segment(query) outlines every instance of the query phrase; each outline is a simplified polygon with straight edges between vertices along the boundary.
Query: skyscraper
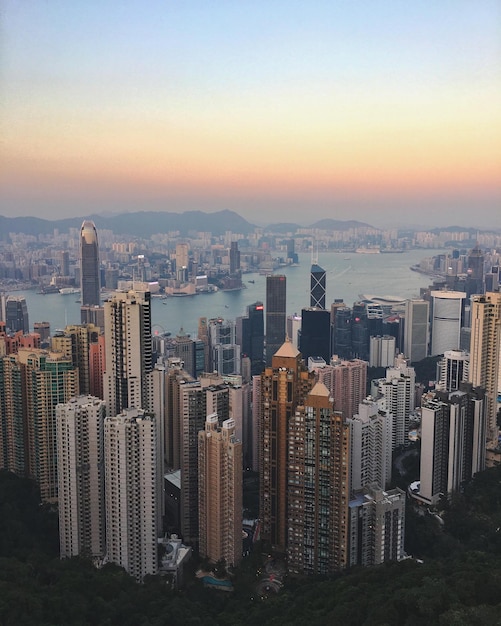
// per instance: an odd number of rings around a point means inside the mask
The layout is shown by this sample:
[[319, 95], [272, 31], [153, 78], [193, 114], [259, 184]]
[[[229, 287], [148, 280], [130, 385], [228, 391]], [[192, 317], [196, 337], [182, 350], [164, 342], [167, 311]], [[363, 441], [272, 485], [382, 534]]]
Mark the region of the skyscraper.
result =
[[404, 352], [405, 356], [412, 362], [416, 362], [425, 358], [428, 353], [429, 327], [429, 303], [424, 300], [407, 300], [405, 306], [405, 323]]
[[317, 375], [319, 381], [324, 383], [329, 390], [331, 395], [334, 399], [334, 409], [342, 414], [344, 419], [350, 418], [356, 413], [359, 404], [366, 396], [367, 369], [368, 363], [359, 359], [347, 360], [341, 360], [334, 354], [329, 365], [317, 371]]
[[[367, 361], [369, 360], [369, 333], [367, 311], [367, 306], [365, 302], [361, 301], [354, 303], [352, 311], [351, 330], [351, 343], [353, 357]], [[337, 316], [340, 312], [339, 310]]]
[[105, 405], [103, 401], [95, 397], [82, 395], [56, 407], [57, 448], [58, 458], [58, 502], [60, 545], [60, 558], [82, 555], [93, 558], [102, 558], [105, 553], [104, 467], [104, 429]]
[[199, 484], [198, 461], [198, 433], [204, 429], [207, 416], [211, 414], [217, 414], [220, 424], [230, 417], [229, 412], [229, 393], [227, 385], [210, 385], [204, 388], [199, 381], [191, 382], [185, 381], [180, 386], [180, 444], [181, 456], [180, 460], [181, 468], [181, 532], [184, 540], [192, 544], [198, 544], [199, 536], [199, 519], [198, 492]]
[[151, 309], [151, 292], [130, 291], [115, 293], [110, 300], [105, 301], [105, 333], [106, 345], [105, 354], [104, 393], [108, 415], [115, 416], [127, 408], [142, 408], [148, 406], [148, 393], [147, 376], [152, 370]]
[[205, 430], [198, 432], [199, 517], [200, 555], [207, 558], [214, 563], [222, 559], [230, 566], [236, 566], [242, 558], [242, 445], [235, 435], [235, 421], [231, 419], [225, 420], [220, 428], [217, 413], [206, 416]]
[[241, 347], [241, 354], [249, 357], [251, 362], [251, 375], [258, 375], [264, 370], [264, 307], [262, 302], [255, 302], [247, 307], [247, 315], [236, 319], [237, 331], [237, 336], [236, 341]]
[[240, 252], [238, 248], [238, 241], [232, 241], [230, 247], [230, 274], [232, 275], [237, 274], [240, 270]]
[[93, 221], [87, 220], [82, 223], [80, 238], [80, 266], [81, 286], [81, 302], [82, 306], [100, 306], [100, 287], [99, 264], [99, 253], [97, 232]]
[[352, 310], [348, 307], [343, 306], [336, 309], [334, 332], [333, 345], [336, 354], [343, 359], [351, 359], [353, 355], [352, 342]]
[[[73, 365], [71, 359], [61, 354], [42, 350], [20, 349], [17, 356], [22, 376], [21, 380], [22, 398], [14, 398], [15, 403], [22, 403], [24, 416], [26, 449], [28, 453], [25, 460], [26, 474], [39, 483], [42, 502], [53, 503], [57, 501], [58, 488], [57, 465], [56, 406], [61, 403], [65, 403], [78, 394], [78, 371]], [[18, 393], [17, 383], [13, 392]]]
[[5, 318], [7, 330], [14, 332], [21, 331], [26, 334], [29, 333], [29, 320], [26, 299], [21, 296], [9, 296], [6, 299], [5, 310]]
[[310, 277], [310, 307], [316, 307], [321, 309], [325, 309], [326, 285], [326, 271], [316, 263], [311, 264]]
[[392, 445], [393, 449], [399, 446], [407, 446], [409, 442], [408, 438], [409, 428], [410, 413], [414, 410], [415, 404], [414, 396], [415, 392], [415, 372], [414, 368], [408, 365], [406, 360], [399, 356], [396, 360], [395, 367], [387, 368], [385, 379], [380, 379], [378, 387], [379, 397], [378, 399], [380, 406], [393, 416], [392, 441]]
[[271, 367], [267, 367], [261, 375], [261, 391], [259, 417], [259, 464], [260, 486], [260, 517], [262, 521], [261, 536], [277, 552], [286, 553], [288, 529], [287, 495], [287, 476], [289, 461], [289, 427], [297, 407], [304, 404], [306, 396], [312, 388], [315, 381], [313, 373], [309, 373], [302, 360], [301, 353], [287, 340], [273, 356]]
[[497, 412], [497, 398], [501, 388], [501, 370], [500, 366], [501, 350], [501, 292], [489, 292], [484, 295], [473, 296], [471, 303], [471, 332], [469, 380], [474, 386], [479, 386], [485, 389], [486, 395], [488, 437], [490, 442], [497, 445], [498, 431], [496, 420]]
[[310, 356], [320, 356], [328, 363], [331, 357], [330, 350], [331, 345], [330, 336], [330, 312], [321, 308], [310, 308], [302, 309], [301, 316], [301, 327], [299, 348], [306, 363]]
[[405, 492], [398, 488], [385, 491], [376, 484], [372, 484], [357, 493], [349, 505], [350, 515], [350, 525], [349, 566], [370, 566], [393, 560], [400, 560], [406, 557], [404, 549], [405, 509]]
[[332, 399], [327, 388], [321, 383], [317, 383], [306, 397], [304, 406], [298, 408], [290, 420], [288, 439], [289, 449], [287, 475], [287, 544], [288, 566], [291, 572], [302, 574], [327, 575], [346, 566], [347, 562], [349, 479], [349, 429], [340, 414], [334, 411]]
[[459, 349], [463, 302], [467, 293], [455, 291], [431, 291], [431, 295], [433, 299], [431, 341], [431, 348], [430, 355], [433, 356], [444, 354], [447, 350]]
[[452, 392], [437, 392], [424, 399], [422, 405], [421, 434], [420, 485], [419, 496], [426, 502], [434, 504], [444, 495], [459, 490], [464, 482], [470, 480], [474, 474], [485, 469], [485, 438], [486, 434], [485, 395], [483, 389], [474, 387], [469, 383], [460, 383], [460, 389]]
[[158, 563], [157, 550], [157, 508], [158, 504], [157, 473], [157, 430], [154, 417], [139, 409], [128, 408], [118, 415], [104, 418], [105, 469], [105, 497], [107, 556], [110, 561], [119, 565], [141, 582], [147, 574], [157, 574]]
[[375, 483], [384, 489], [391, 479], [392, 459], [392, 418], [390, 414], [379, 409], [377, 403], [368, 398], [359, 404], [358, 413], [346, 420], [350, 428], [350, 491], [352, 492], [362, 489], [371, 483]]
[[469, 359], [469, 353], [462, 350], [453, 350], [444, 352], [444, 358], [438, 363], [439, 377], [439, 385], [436, 387], [442, 391], [450, 392], [459, 389], [460, 383], [468, 381]]
[[266, 363], [269, 367], [272, 363], [272, 358], [274, 354], [282, 345], [285, 339], [286, 325], [286, 277], [283, 275], [273, 275], [267, 276], [266, 283]]

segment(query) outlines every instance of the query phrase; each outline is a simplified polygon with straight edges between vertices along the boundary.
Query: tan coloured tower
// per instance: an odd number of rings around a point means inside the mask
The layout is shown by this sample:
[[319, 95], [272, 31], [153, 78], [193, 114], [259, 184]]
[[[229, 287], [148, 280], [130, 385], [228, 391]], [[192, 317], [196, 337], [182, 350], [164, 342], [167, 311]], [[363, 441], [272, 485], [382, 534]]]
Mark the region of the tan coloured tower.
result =
[[348, 550], [349, 455], [349, 428], [339, 413], [334, 411], [332, 397], [324, 384], [317, 383], [306, 398], [305, 405], [298, 408], [290, 423], [289, 431], [288, 510], [288, 566], [290, 571], [299, 574], [328, 575], [347, 566]]
[[223, 558], [228, 565], [234, 566], [238, 564], [242, 556], [242, 444], [235, 436], [235, 422], [232, 418], [224, 421], [221, 428], [218, 427], [218, 414], [212, 414], [207, 417], [205, 430], [198, 433], [199, 511], [199, 532], [200, 542], [199, 547], [201, 556], [209, 558], [214, 563]]
[[487, 428], [487, 437], [489, 442], [496, 446], [498, 438], [498, 430], [496, 422], [497, 412], [497, 398], [501, 388], [501, 370], [500, 366], [501, 352], [501, 292], [488, 292], [484, 295], [476, 295], [471, 297], [471, 335], [469, 373], [469, 381], [476, 387], [485, 388], [486, 396]]
[[275, 552], [286, 553], [288, 526], [287, 495], [287, 477], [289, 462], [289, 427], [298, 406], [304, 404], [306, 396], [313, 387], [315, 381], [314, 373], [309, 373], [302, 360], [301, 354], [288, 339], [272, 357], [272, 366], [265, 369], [261, 376], [261, 389], [259, 419], [259, 459], [261, 536]]

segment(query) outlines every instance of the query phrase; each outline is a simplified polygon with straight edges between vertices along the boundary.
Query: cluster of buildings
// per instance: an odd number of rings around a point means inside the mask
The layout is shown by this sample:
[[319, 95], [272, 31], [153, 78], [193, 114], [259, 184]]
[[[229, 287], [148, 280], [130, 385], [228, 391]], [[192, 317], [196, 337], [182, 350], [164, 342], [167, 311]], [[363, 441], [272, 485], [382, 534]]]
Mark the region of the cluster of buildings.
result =
[[[112, 291], [102, 305], [100, 298], [100, 269], [97, 233], [93, 223], [85, 221], [80, 232], [81, 323], [50, 335], [47, 323], [40, 323], [31, 334], [24, 299], [3, 296], [0, 305], [0, 468], [36, 479], [44, 502], [58, 505], [61, 556], [86, 555], [101, 563], [109, 561], [122, 566], [140, 582], [148, 574], [166, 573], [182, 582], [182, 569], [193, 548], [203, 557], [237, 566], [243, 553], [243, 471], [250, 468], [259, 473], [259, 516], [253, 533], [272, 551], [285, 557], [290, 574], [328, 574], [353, 565], [371, 565], [404, 558], [405, 492], [391, 486], [393, 453], [409, 444], [410, 423], [421, 421], [421, 481], [410, 490], [419, 501], [434, 504], [482, 470], [498, 448], [497, 409], [500, 388], [501, 292], [483, 290], [484, 264], [477, 262], [469, 276], [479, 293], [460, 292], [436, 284], [419, 299], [403, 302], [397, 314], [392, 303], [364, 299], [348, 308], [341, 300], [326, 308], [326, 273], [313, 258], [310, 279], [310, 301], [299, 316], [286, 316], [286, 276], [278, 274], [267, 276], [265, 302], [255, 302], [236, 321], [200, 317], [198, 337], [151, 335], [151, 292], [141, 280], [132, 289]], [[436, 390], [423, 393], [411, 364], [430, 355], [442, 355]], [[180, 249], [176, 280], [181, 284], [189, 277], [187, 250]], [[239, 276], [239, 248], [230, 244], [230, 278]], [[384, 375], [372, 381], [367, 395], [367, 366], [384, 367]]]

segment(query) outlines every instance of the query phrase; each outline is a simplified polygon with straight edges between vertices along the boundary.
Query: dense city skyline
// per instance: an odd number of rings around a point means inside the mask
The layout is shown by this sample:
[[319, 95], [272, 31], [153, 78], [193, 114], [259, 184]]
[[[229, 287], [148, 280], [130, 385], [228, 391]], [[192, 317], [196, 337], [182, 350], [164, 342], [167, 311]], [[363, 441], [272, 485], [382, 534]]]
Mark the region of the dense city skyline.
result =
[[490, 0], [442, 2], [438, 5], [380, 1], [365, 6], [348, 3], [224, 3], [148, 3], [146, 10], [140, 2], [93, 4], [78, 2], [17, 3], [7, 0], [1, 17], [3, 45], [1, 84], [4, 96], [1, 157], [3, 176], [1, 215], [36, 215], [52, 219], [71, 215], [142, 210], [234, 210], [253, 222], [314, 220], [324, 217], [362, 220], [379, 225], [420, 223], [471, 225], [494, 226], [501, 193], [499, 163], [501, 82], [499, 68], [499, 4]]

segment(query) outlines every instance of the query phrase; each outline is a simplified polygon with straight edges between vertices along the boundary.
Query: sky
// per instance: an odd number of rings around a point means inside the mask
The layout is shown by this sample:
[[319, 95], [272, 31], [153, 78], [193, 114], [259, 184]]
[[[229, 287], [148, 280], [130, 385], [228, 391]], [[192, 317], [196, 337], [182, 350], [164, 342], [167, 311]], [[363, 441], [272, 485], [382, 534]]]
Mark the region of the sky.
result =
[[147, 0], [3, 0], [0, 10], [0, 215], [34, 215], [50, 218], [136, 211], [234, 210], [253, 223], [292, 221], [307, 224], [322, 218], [363, 220], [380, 227], [409, 224], [437, 226], [450, 225], [501, 228], [501, 2], [497, 0], [370, 0], [362, 3], [351, 0]]

